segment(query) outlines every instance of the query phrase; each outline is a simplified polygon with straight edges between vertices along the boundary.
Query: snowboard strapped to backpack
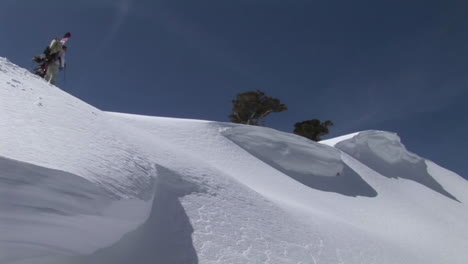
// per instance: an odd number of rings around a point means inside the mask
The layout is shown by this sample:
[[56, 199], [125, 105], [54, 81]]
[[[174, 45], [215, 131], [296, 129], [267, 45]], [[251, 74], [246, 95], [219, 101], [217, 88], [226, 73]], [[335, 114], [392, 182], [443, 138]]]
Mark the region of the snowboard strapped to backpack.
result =
[[39, 63], [39, 65], [35, 68], [34, 69], [34, 73], [40, 76], [40, 77], [44, 77], [46, 74], [47, 68], [50, 63], [55, 61], [58, 57], [60, 53], [61, 52], [66, 48], [65, 44], [71, 36], [71, 33], [67, 32], [61, 40], [59, 38], [53, 39], [50, 45], [46, 47], [42, 55], [34, 56], [32, 60], [37, 63]]

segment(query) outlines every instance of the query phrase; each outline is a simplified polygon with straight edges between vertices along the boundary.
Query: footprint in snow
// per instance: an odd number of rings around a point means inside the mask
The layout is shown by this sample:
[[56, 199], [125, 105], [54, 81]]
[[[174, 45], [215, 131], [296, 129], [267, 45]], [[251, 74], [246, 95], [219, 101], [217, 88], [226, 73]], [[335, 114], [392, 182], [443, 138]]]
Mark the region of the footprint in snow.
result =
[[7, 84], [14, 88], [17, 88], [19, 86], [17, 85], [16, 85], [10, 82], [7, 82]]
[[35, 103], [37, 106], [43, 106], [42, 101], [41, 103], [42, 97], [39, 97], [38, 101]]

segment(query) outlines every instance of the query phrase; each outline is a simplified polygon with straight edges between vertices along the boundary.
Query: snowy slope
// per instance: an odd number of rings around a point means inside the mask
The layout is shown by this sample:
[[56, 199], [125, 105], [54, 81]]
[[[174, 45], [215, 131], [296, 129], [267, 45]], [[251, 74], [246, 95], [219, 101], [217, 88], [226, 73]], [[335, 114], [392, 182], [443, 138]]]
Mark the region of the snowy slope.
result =
[[121, 263], [355, 263], [466, 263], [468, 243], [468, 183], [463, 178], [406, 150], [396, 134], [380, 131], [366, 131], [319, 143], [294, 135], [266, 128], [205, 121], [139, 116], [101, 111], [46, 83], [4, 59], [0, 58], [0, 203], [0, 263], [24, 264]]

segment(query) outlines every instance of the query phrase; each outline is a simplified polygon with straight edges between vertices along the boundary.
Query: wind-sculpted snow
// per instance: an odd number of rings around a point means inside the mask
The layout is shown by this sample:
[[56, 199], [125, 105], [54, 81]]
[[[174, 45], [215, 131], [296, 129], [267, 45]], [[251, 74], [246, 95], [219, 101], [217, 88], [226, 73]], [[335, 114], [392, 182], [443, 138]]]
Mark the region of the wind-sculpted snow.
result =
[[0, 264], [199, 264], [258, 264], [317, 264], [340, 263], [363, 264], [465, 264], [468, 257], [468, 234], [467, 181], [455, 174], [406, 151], [394, 134], [380, 132], [364, 132], [329, 140], [320, 144], [301, 137], [267, 128], [209, 121], [141, 116], [103, 112], [71, 96], [0, 57]]
[[110, 194], [118, 198], [133, 197], [148, 199], [152, 178], [155, 173], [153, 165], [128, 139], [124, 133], [120, 133], [120, 128], [126, 125], [113, 121], [109, 116], [97, 109], [65, 93], [56, 87], [48, 84], [39, 78], [0, 57], [0, 135], [8, 135], [8, 140], [0, 139], [0, 156], [73, 173], [97, 183]]
[[[212, 179], [201, 186], [199, 174], [182, 175], [160, 167], [159, 170], [152, 210], [146, 222], [135, 230], [128, 233], [112, 246], [101, 249], [90, 255], [74, 256], [49, 256], [15, 262], [13, 264], [97, 264], [108, 263], [117, 264], [136, 263], [141, 264], [164, 263], [190, 264], [207, 263], [234, 263], [243, 264], [266, 263], [284, 264], [295, 263], [317, 263], [339, 261], [334, 251], [326, 248], [329, 238], [323, 238], [310, 230], [308, 226], [296, 220], [272, 203], [264, 199], [254, 192], [222, 175], [222, 172], [218, 172], [216, 179]], [[342, 257], [348, 257], [353, 252], [343, 250]], [[205, 173], [204, 177], [212, 178]]]
[[[0, 263], [8, 263], [15, 260], [58, 254], [83, 254], [90, 253], [102, 247], [109, 246], [122, 235], [137, 227], [147, 215], [149, 204], [143, 201], [133, 200], [124, 200], [116, 201], [109, 197], [104, 190], [95, 184], [81, 177], [67, 172], [49, 169], [0, 157]], [[129, 216], [129, 212], [135, 214]]]
[[367, 196], [371, 197], [377, 195], [376, 191], [342, 161], [340, 152], [336, 149], [328, 146], [315, 143], [309, 140], [295, 135], [272, 131], [267, 132], [261, 129], [253, 130], [248, 127], [239, 126], [226, 131], [224, 135], [262, 161], [305, 185], [315, 189], [331, 192], [336, 192], [344, 195], [355, 196]]
[[145, 223], [124, 235], [121, 239], [116, 239], [113, 244], [107, 247], [101, 247], [91, 254], [67, 254], [73, 256], [47, 256], [39, 258], [22, 260], [14, 263], [29, 264], [100, 264], [104, 263], [121, 264], [133, 263], [144, 264], [157, 263], [198, 263], [196, 251], [193, 246], [192, 237], [193, 229], [187, 216], [179, 200], [183, 196], [202, 191], [199, 187], [185, 181], [171, 172], [161, 167], [160, 166], [158, 178], [156, 182], [155, 193], [149, 216]]
[[433, 162], [428, 160], [426, 160], [427, 167], [428, 173], [442, 185], [444, 189], [454, 196], [459, 201], [465, 204], [468, 204], [468, 192], [466, 191], [468, 188], [468, 183], [465, 179], [453, 172], [441, 167]]
[[392, 178], [403, 178], [417, 182], [443, 195], [456, 200], [456, 198], [445, 190], [428, 172], [425, 160], [414, 154], [406, 150], [405, 146], [400, 142], [400, 138], [395, 134], [379, 131], [366, 131], [360, 133], [349, 139], [337, 143], [336, 147], [342, 150], [381, 174], [381, 175]]

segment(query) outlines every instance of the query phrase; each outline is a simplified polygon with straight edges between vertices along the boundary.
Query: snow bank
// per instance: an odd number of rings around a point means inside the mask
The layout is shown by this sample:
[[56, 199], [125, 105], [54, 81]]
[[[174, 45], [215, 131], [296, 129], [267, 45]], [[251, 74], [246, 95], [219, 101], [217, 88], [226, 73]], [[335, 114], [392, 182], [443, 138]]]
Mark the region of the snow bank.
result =
[[401, 143], [400, 139], [396, 134], [382, 131], [364, 131], [349, 139], [340, 142], [336, 144], [337, 148], [345, 152], [384, 176], [392, 178], [403, 178], [417, 182], [439, 193], [453, 199], [457, 199], [445, 190], [428, 172], [426, 163], [424, 159], [406, 150], [405, 146]]
[[267, 128], [194, 120], [142, 116], [103, 112], [71, 96], [0, 57], [0, 205], [0, 262], [7, 264], [55, 264], [160, 263], [303, 263], [416, 264], [441, 263], [464, 264], [468, 258], [468, 210], [467, 181], [455, 174], [406, 150], [396, 134], [380, 131], [365, 131], [317, 143], [301, 137]]
[[334, 148], [319, 144], [305, 138], [296, 135], [284, 133], [267, 128], [261, 128], [253, 129], [247, 126], [238, 126], [226, 131], [222, 134], [250, 153], [270, 166], [301, 183], [309, 187], [320, 190], [339, 193], [344, 195], [355, 196], [375, 196], [378, 194], [366, 182], [343, 162], [340, 151]]
[[105, 113], [77, 99], [13, 64], [0, 57], [0, 96], [1, 100], [0, 109], [0, 135], [9, 139], [0, 141], [0, 156], [37, 165], [69, 172], [78, 175], [98, 184], [110, 195], [120, 198], [135, 197], [149, 200], [152, 190], [151, 181], [155, 174], [155, 169], [153, 165], [128, 139], [127, 135], [119, 131], [126, 125], [114, 121]]
[[113, 200], [97, 185], [79, 176], [67, 172], [50, 169], [8, 159], [0, 158], [0, 234], [0, 262], [5, 263], [19, 259], [37, 257], [53, 254], [89, 254], [100, 248], [111, 245], [123, 235], [139, 226], [148, 215], [148, 203], [137, 199], [121, 200]]
[[121, 125], [99, 110], [69, 95], [4, 59], [0, 59], [0, 145], [0, 263], [6, 263], [11, 260], [53, 254], [89, 254], [100, 248], [113, 244], [123, 235], [143, 223], [148, 215], [154, 190], [155, 165], [137, 150], [117, 128]]

